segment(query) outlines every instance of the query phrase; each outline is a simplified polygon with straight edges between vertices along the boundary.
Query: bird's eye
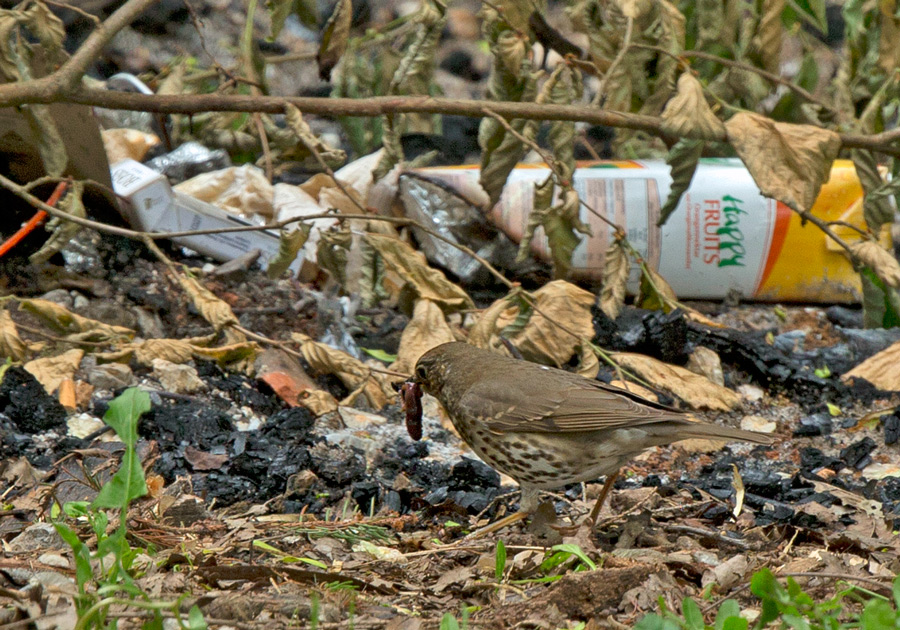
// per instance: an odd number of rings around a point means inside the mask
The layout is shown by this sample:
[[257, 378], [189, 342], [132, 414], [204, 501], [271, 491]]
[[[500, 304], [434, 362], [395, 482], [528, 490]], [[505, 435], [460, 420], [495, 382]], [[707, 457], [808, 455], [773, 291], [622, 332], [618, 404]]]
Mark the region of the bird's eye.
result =
[[427, 380], [427, 374], [426, 369], [423, 365], [416, 366], [415, 372], [416, 378], [422, 381]]

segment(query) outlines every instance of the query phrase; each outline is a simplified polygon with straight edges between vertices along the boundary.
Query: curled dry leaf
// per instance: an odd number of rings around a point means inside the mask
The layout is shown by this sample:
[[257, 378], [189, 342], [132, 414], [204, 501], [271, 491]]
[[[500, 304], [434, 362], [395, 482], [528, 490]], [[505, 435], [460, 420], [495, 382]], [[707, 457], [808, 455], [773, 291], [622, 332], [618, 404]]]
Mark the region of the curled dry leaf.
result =
[[510, 331], [505, 336], [521, 353], [528, 360], [558, 366], [566, 364], [578, 351], [584, 340], [592, 338], [594, 334], [590, 310], [595, 300], [593, 294], [565, 281], [559, 280], [550, 283], [533, 293], [534, 305], [530, 315], [523, 326], [518, 322], [522, 301], [518, 298], [514, 299], [502, 298], [485, 311], [470, 333], [469, 341], [480, 347], [502, 347], [498, 333], [508, 326]]
[[285, 228], [280, 231], [279, 246], [279, 250], [276, 256], [269, 260], [268, 266], [266, 271], [268, 278], [278, 278], [287, 270], [297, 257], [301, 249], [306, 243], [309, 238], [312, 227], [310, 224], [302, 224], [295, 228]]
[[653, 310], [661, 310], [667, 313], [678, 307], [677, 300], [677, 296], [667, 281], [656, 271], [646, 266], [642, 267], [642, 274], [640, 288], [640, 294], [638, 302], [642, 308]]
[[451, 282], [439, 271], [428, 266], [424, 255], [401, 240], [380, 234], [366, 233], [364, 240], [376, 250], [389, 270], [398, 276], [398, 286], [407, 285], [421, 299], [425, 299], [438, 304], [445, 313], [474, 307], [474, 303], [464, 290]]
[[292, 339], [300, 344], [300, 350], [305, 359], [312, 369], [321, 374], [332, 374], [338, 377], [346, 387], [352, 391], [361, 389], [371, 407], [377, 410], [383, 408], [394, 394], [390, 387], [380, 375], [373, 373], [369, 367], [361, 361], [344, 352], [315, 341], [306, 335], [298, 333], [292, 333]]
[[900, 341], [868, 358], [843, 375], [841, 379], [846, 382], [854, 378], [861, 378], [871, 383], [878, 388], [887, 391], [900, 391]]
[[579, 348], [579, 364], [576, 372], [581, 375], [591, 379], [596, 379], [600, 366], [599, 357], [588, 344], [584, 343]]
[[857, 258], [865, 265], [873, 270], [878, 277], [887, 285], [895, 289], [900, 288], [900, 265], [894, 256], [877, 242], [869, 240], [856, 241], [850, 245], [851, 254]]
[[706, 142], [700, 140], [681, 138], [670, 150], [666, 158], [666, 162], [670, 167], [670, 174], [672, 178], [672, 183], [666, 200], [661, 209], [657, 225], [662, 227], [677, 207], [679, 202], [691, 183], [703, 151]]
[[142, 365], [151, 366], [154, 359], [163, 359], [172, 363], [179, 364], [187, 363], [193, 356], [194, 346], [187, 341], [179, 339], [149, 339], [133, 345], [136, 360]]
[[316, 57], [319, 68], [319, 75], [321, 79], [326, 81], [330, 79], [332, 69], [337, 65], [346, 50], [351, 26], [353, 9], [351, 0], [338, 0], [331, 15], [322, 30], [321, 43]]
[[633, 372], [661, 390], [667, 391], [683, 400], [693, 408], [727, 411], [737, 408], [741, 398], [731, 390], [715, 384], [705, 377], [691, 372], [684, 368], [668, 364], [647, 356], [633, 353], [615, 353], [611, 356], [620, 366]]
[[338, 410], [338, 401], [328, 392], [324, 390], [314, 389], [308, 389], [301, 393], [298, 401], [300, 405], [306, 408], [317, 417], [333, 412]]
[[52, 394], [65, 379], [73, 379], [76, 372], [84, 355], [84, 351], [80, 349], [73, 349], [59, 355], [37, 359], [24, 364], [24, 369], [33, 375], [42, 385], [48, 394]]
[[621, 240], [617, 240], [605, 253], [602, 286], [599, 305], [602, 311], [613, 321], [617, 318], [624, 303], [629, 270], [629, 264], [628, 257]]
[[[255, 342], [243, 341], [214, 347], [195, 347], [194, 352], [197, 356], [214, 361], [221, 365], [230, 365], [234, 369], [239, 369], [249, 373], [253, 362], [261, 350]], [[234, 364], [242, 364], [238, 366]]]
[[787, 0], [762, 0], [761, 13], [758, 29], [753, 41], [754, 46], [760, 57], [765, 70], [774, 73], [779, 72], [780, 67], [782, 44], [782, 37], [784, 30], [782, 22], [782, 16]]
[[677, 94], [668, 101], [662, 114], [663, 122], [663, 130], [677, 137], [689, 136], [696, 139], [696, 134], [706, 140], [720, 140], [726, 135], [725, 126], [714, 114], [707, 103], [701, 83], [688, 71], [682, 73], [677, 82]]
[[343, 180], [339, 180], [343, 188], [339, 187], [334, 179], [329, 175], [320, 173], [307, 180], [300, 188], [314, 198], [323, 211], [334, 209], [343, 214], [357, 214], [361, 212], [361, 208], [364, 207], [362, 193], [349, 183]]
[[111, 325], [95, 320], [83, 317], [69, 311], [63, 307], [50, 301], [39, 299], [25, 299], [20, 301], [20, 308], [36, 315], [46, 324], [57, 332], [68, 337], [94, 341], [104, 341], [128, 339], [132, 338], [135, 333], [129, 328]]
[[298, 147], [288, 155], [294, 159], [302, 159], [307, 156], [317, 154], [330, 167], [335, 168], [343, 164], [346, 160], [346, 153], [342, 150], [331, 147], [317, 137], [303, 117], [301, 111], [295, 105], [287, 104], [285, 108], [285, 118], [288, 125], [300, 141], [302, 147]]
[[232, 326], [239, 325], [239, 321], [232, 311], [230, 306], [214, 294], [196, 279], [182, 274], [178, 274], [178, 280], [184, 290], [190, 297], [194, 305], [203, 318], [218, 331]]
[[16, 326], [9, 313], [6, 309], [0, 309], [0, 355], [11, 359], [14, 361], [23, 361], [27, 353], [27, 348], [25, 344], [19, 336]]
[[405, 328], [401, 336], [396, 362], [391, 366], [391, 370], [402, 373], [411, 374], [418, 359], [426, 352], [432, 348], [443, 343], [455, 341], [456, 339], [439, 306], [429, 300], [417, 300], [412, 318]]
[[810, 125], [800, 125], [776, 122], [754, 113], [740, 112], [726, 123], [728, 138], [747, 167], [763, 195], [773, 198], [800, 212], [808, 211], [812, 206], [822, 185], [829, 177], [832, 164], [841, 146], [841, 139], [835, 132]]

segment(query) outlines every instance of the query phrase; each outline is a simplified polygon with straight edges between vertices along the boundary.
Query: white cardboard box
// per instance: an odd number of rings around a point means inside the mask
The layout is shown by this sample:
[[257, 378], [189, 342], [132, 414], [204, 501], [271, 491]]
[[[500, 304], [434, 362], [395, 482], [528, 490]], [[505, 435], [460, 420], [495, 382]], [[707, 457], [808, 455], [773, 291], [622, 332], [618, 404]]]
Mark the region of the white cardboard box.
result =
[[[234, 216], [215, 206], [172, 190], [165, 176], [133, 160], [127, 159], [116, 163], [111, 167], [113, 187], [116, 193], [128, 202], [123, 212], [135, 229], [150, 232], [178, 232], [254, 225], [244, 218]], [[250, 231], [177, 237], [170, 240], [221, 262], [231, 260], [257, 248], [261, 253], [259, 264], [266, 269], [268, 261], [277, 255], [279, 247], [279, 234], [269, 230]], [[303, 260], [298, 257], [291, 265], [291, 271], [298, 272]]]

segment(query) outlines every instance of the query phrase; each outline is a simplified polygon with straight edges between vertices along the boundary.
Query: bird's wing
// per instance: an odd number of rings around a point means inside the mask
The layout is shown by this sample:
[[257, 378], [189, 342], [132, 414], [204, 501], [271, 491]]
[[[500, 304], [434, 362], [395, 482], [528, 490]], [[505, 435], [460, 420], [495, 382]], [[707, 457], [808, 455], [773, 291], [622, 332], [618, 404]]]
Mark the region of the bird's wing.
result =
[[689, 421], [683, 413], [675, 409], [649, 402], [633, 394], [598, 381], [571, 374], [571, 378], [565, 377], [545, 379], [541, 393], [526, 391], [522, 385], [515, 383], [501, 392], [485, 381], [476, 382], [459, 401], [460, 406], [479, 416], [492, 432], [578, 432], [610, 429], [676, 420]]

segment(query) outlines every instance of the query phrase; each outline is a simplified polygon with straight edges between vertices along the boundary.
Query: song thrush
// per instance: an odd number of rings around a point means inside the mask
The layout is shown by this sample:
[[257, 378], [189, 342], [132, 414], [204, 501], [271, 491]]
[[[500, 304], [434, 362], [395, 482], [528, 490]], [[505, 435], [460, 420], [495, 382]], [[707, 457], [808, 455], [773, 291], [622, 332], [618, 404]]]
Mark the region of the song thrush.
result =
[[483, 461], [519, 482], [522, 494], [519, 511], [480, 532], [495, 531], [528, 515], [538, 508], [539, 491], [607, 476], [607, 482], [587, 521], [594, 525], [601, 505], [620, 467], [645, 449], [689, 438], [714, 438], [771, 444], [771, 436], [701, 422], [674, 408], [651, 402], [633, 393], [559, 369], [511, 358], [460, 342], [450, 342], [429, 350], [416, 363], [414, 382], [438, 399], [462, 438]]

